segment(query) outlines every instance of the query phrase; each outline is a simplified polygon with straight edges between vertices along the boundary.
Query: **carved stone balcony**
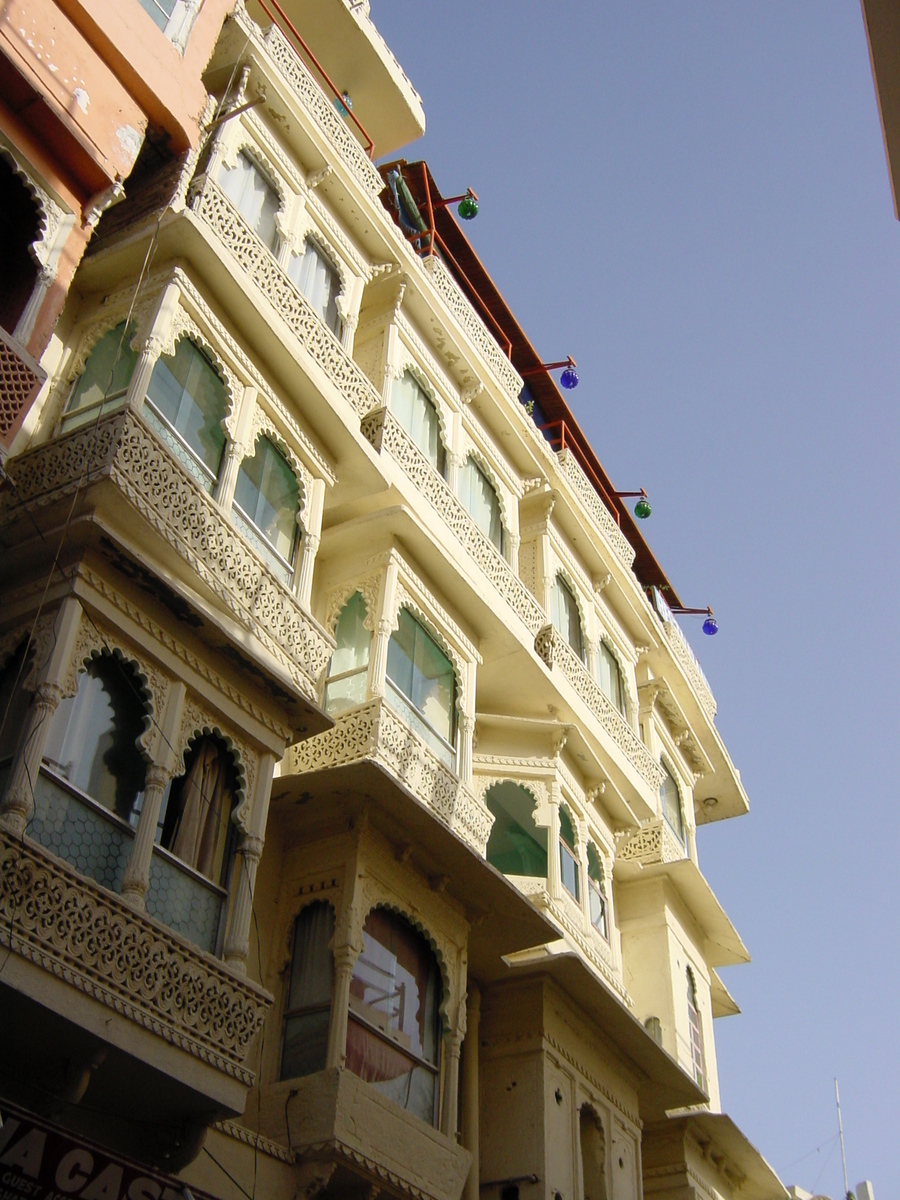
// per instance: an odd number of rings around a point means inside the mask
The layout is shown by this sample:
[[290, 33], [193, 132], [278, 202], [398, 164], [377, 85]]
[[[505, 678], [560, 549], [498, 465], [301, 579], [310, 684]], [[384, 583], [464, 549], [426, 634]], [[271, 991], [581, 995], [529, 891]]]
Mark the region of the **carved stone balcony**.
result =
[[329, 161], [338, 160], [373, 199], [382, 191], [384, 184], [376, 168], [357, 139], [350, 124], [337, 113], [333, 103], [310, 72], [281, 29], [273, 23], [264, 33], [247, 13], [242, 3], [234, 9], [231, 19], [241, 35], [238, 46], [246, 39], [263, 61], [268, 72], [279, 74], [315, 128], [320, 138], [327, 143]]
[[556, 456], [561, 472], [602, 537], [625, 568], [630, 569], [634, 561], [636, 552], [627, 540], [571, 451], [565, 448], [557, 452]]
[[279, 265], [269, 249], [251, 229], [214, 181], [204, 176], [191, 191], [190, 206], [195, 216], [214, 234], [217, 241], [255, 287], [258, 300], [263, 307], [268, 306], [281, 318], [305, 350], [325, 373], [359, 418], [381, 403], [381, 398], [369, 380]]
[[289, 748], [282, 765], [282, 776], [312, 774], [336, 768], [369, 762], [378, 766], [410, 792], [444, 824], [467, 842], [480, 856], [484, 855], [493, 818], [486, 807], [383, 700], [374, 699], [337, 717], [334, 727]]
[[646, 823], [639, 830], [622, 841], [619, 846], [617, 856], [618, 861], [638, 863], [643, 866], [677, 862], [686, 858], [686, 851], [665, 820], [660, 819]]
[[261, 1090], [259, 1110], [260, 1127], [275, 1143], [290, 1145], [298, 1163], [301, 1192], [310, 1196], [325, 1189], [337, 1170], [344, 1186], [329, 1188], [324, 1195], [361, 1196], [377, 1192], [392, 1197], [416, 1200], [459, 1200], [471, 1161], [471, 1154], [445, 1135], [404, 1111], [350, 1071], [332, 1069]]
[[662, 626], [665, 636], [673, 656], [679, 664], [693, 687], [700, 705], [710, 721], [714, 720], [717, 710], [717, 705], [709, 685], [696, 659], [681, 630], [674, 621], [665, 621]]
[[215, 595], [239, 627], [252, 633], [276, 660], [301, 694], [317, 705], [319, 678], [330, 657], [334, 643], [228, 521], [219, 508], [177, 461], [166, 446], [134, 411], [126, 410], [43, 445], [10, 461], [9, 472], [15, 483], [15, 502], [0, 508], [0, 525], [13, 520], [21, 503], [34, 510], [56, 503], [80, 489], [84, 492], [108, 479], [115, 488], [118, 510], [124, 500]]
[[547, 620], [540, 606], [503, 557], [482, 531], [446, 483], [388, 409], [382, 407], [371, 413], [363, 421], [361, 427], [364, 435], [379, 453], [387, 451], [437, 512], [459, 542], [503, 599], [534, 636]]
[[[218, 1107], [241, 1111], [245, 1090], [254, 1080], [246, 1061], [254, 1038], [262, 1024], [273, 997], [150, 917], [132, 910], [123, 901], [25, 837], [20, 840], [0, 831], [0, 946], [6, 947], [7, 984], [46, 1005], [49, 985], [45, 972], [70, 992], [57, 1007], [70, 1021], [101, 1032], [127, 1055], [141, 1055], [153, 1066], [213, 1100]], [[232, 1081], [224, 1086], [209, 1082], [210, 1070]]]
[[581, 699], [591, 711], [603, 729], [641, 779], [655, 794], [663, 781], [663, 772], [650, 753], [592, 677], [576, 654], [552, 625], [546, 625], [535, 638], [535, 651], [551, 670], [557, 666]]

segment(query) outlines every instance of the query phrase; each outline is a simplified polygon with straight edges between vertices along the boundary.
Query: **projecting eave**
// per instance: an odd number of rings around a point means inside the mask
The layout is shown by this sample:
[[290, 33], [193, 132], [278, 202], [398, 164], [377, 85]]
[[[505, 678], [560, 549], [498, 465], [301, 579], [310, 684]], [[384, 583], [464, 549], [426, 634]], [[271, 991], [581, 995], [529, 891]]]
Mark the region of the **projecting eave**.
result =
[[669, 1109], [706, 1103], [708, 1098], [699, 1086], [655, 1040], [593, 969], [562, 940], [554, 943], [507, 957], [506, 961], [517, 977], [542, 975], [554, 981], [570, 1000], [579, 1006], [604, 1034], [613, 1050], [635, 1074], [639, 1100], [641, 1120], [660, 1120]]
[[712, 1013], [714, 1018], [739, 1015], [741, 1010], [725, 986], [717, 972], [710, 969], [710, 989]]
[[671, 884], [704, 936], [703, 956], [710, 967], [721, 967], [750, 962], [750, 956], [741, 938], [696, 864], [690, 859], [685, 858], [675, 862], [643, 864], [639, 862], [617, 860], [615, 867], [615, 879], [620, 886], [627, 886], [635, 882], [662, 877]]
[[775, 1171], [728, 1115], [722, 1113], [697, 1112], [675, 1119], [683, 1122], [705, 1153], [736, 1186], [741, 1200], [786, 1200], [788, 1193]]
[[[340, 93], [347, 92], [352, 100], [352, 111], [374, 142], [374, 158], [391, 154], [421, 136], [425, 130], [425, 116], [420, 96], [368, 16], [368, 6], [348, 0], [280, 0], [281, 6], [293, 25], [302, 32], [303, 38]], [[249, 13], [264, 29], [269, 23], [269, 18], [255, 0], [250, 0], [247, 6]], [[267, 0], [267, 6], [275, 12], [273, 5]]]
[[879, 110], [894, 204], [895, 215], [900, 216], [900, 10], [892, 0], [862, 0], [862, 7]]

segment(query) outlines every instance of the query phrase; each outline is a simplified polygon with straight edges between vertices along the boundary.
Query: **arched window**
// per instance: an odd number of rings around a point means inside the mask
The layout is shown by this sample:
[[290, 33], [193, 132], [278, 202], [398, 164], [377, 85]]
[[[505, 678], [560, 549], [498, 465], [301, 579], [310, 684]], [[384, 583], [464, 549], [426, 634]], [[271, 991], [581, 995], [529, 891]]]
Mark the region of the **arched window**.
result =
[[485, 802], [494, 817], [486, 853], [488, 862], [506, 875], [546, 878], [548, 873], [548, 830], [537, 827], [534, 820], [535, 799], [527, 789], [510, 781], [493, 785], [485, 795]]
[[588, 866], [589, 904], [590, 917], [592, 925], [605, 939], [609, 941], [609, 931], [605, 875], [600, 855], [593, 845], [589, 843], [587, 852]]
[[259, 437], [256, 442], [254, 456], [244, 458], [240, 465], [235, 488], [233, 506], [238, 526], [248, 521], [253, 531], [262, 538], [265, 547], [276, 556], [280, 565], [292, 566], [299, 537], [298, 514], [300, 499], [300, 486], [290, 465], [279, 449], [266, 437]]
[[401, 425], [435, 468], [443, 475], [445, 467], [445, 453], [440, 431], [438, 415], [434, 404], [411, 373], [407, 371], [402, 378], [393, 382], [390, 401], [391, 410]]
[[705, 1066], [702, 1031], [694, 975], [689, 966], [686, 971], [687, 991], [687, 1007], [692, 1067], [693, 1074], [699, 1086], [706, 1090]]
[[222, 425], [227, 406], [227, 393], [224, 383], [204, 352], [188, 338], [178, 340], [174, 355], [163, 355], [156, 361], [147, 390], [147, 415], [169, 444], [179, 452], [182, 461], [207, 490], [211, 491], [217, 477], [225, 442], [225, 435]]
[[575, 831], [573, 822], [565, 807], [560, 806], [559, 811], [560, 840], [559, 847], [561, 880], [564, 887], [576, 901], [580, 901], [580, 864], [577, 856]]
[[230, 827], [230, 818], [237, 790], [237, 774], [231, 754], [222, 739], [214, 735], [206, 735], [197, 740], [185, 756], [185, 773], [170, 782], [161, 807], [157, 836], [158, 844], [217, 885], [221, 883], [224, 877]]
[[437, 959], [424, 937], [402, 917], [383, 909], [374, 909], [366, 918], [363, 933], [364, 948], [355, 964], [351, 983], [346, 1067], [410, 1113], [432, 1124], [436, 1124], [439, 1091], [438, 1070], [440, 1049], [439, 1016], [442, 989]]
[[589, 1106], [583, 1106], [579, 1113], [579, 1141], [582, 1166], [583, 1200], [607, 1200], [606, 1171], [606, 1140], [604, 1128], [598, 1115]]
[[388, 648], [386, 697], [445, 763], [452, 767], [455, 763], [456, 719], [456, 684], [453, 664], [435, 639], [405, 607], [399, 613], [397, 630], [392, 633]]
[[3, 248], [3, 285], [0, 289], [0, 324], [9, 334], [13, 333], [32, 295], [38, 276], [37, 264], [30, 250], [41, 234], [41, 215], [34, 197], [22, 179], [4, 156], [0, 154], [0, 244]]
[[122, 322], [101, 337], [91, 351], [83, 371], [76, 381], [68, 400], [61, 425], [62, 430], [73, 429], [118, 408], [128, 389], [138, 355], [130, 346], [135, 331]]
[[307, 239], [302, 254], [292, 253], [287, 268], [287, 274], [330, 330], [340, 337], [341, 332], [341, 320], [336, 303], [340, 290], [340, 278], [334, 266], [313, 240]]
[[371, 633], [365, 624], [367, 614], [365, 602], [361, 594], [356, 591], [344, 605], [335, 629], [336, 648], [330, 663], [325, 694], [325, 706], [328, 713], [334, 715], [365, 701], [371, 638]]
[[604, 693], [622, 716], [626, 714], [625, 689], [620, 666], [613, 652], [605, 641], [601, 639], [598, 654], [598, 670], [600, 686]]
[[137, 745], [145, 726], [145, 712], [137, 679], [129, 665], [116, 659], [110, 654], [104, 654], [92, 660], [85, 671], [79, 674], [76, 695], [61, 700], [51, 720], [42, 759], [50, 771], [59, 776], [125, 821], [130, 819], [144, 788], [147, 765]]
[[285, 1007], [280, 1078], [285, 1079], [305, 1076], [323, 1070], [325, 1065], [333, 986], [334, 964], [331, 946], [334, 930], [334, 911], [327, 902], [315, 902], [304, 908], [295, 922], [290, 970]]
[[557, 573], [551, 595], [551, 618], [553, 625], [580, 659], [584, 661], [585, 656], [583, 635], [577, 601], [571, 589], [561, 576]]
[[500, 503], [495, 489], [485, 473], [470, 456], [459, 470], [459, 499], [479, 527], [502, 554], [504, 549], [504, 531], [502, 523]]
[[221, 163], [218, 174], [219, 186], [250, 227], [273, 253], [278, 243], [278, 233], [275, 219], [280, 207], [278, 194], [249, 155], [242, 151], [238, 154], [236, 166], [231, 168]]
[[659, 791], [660, 806], [663, 815], [683, 846], [685, 839], [684, 821], [679, 788], [669, 768], [663, 762], [664, 779]]

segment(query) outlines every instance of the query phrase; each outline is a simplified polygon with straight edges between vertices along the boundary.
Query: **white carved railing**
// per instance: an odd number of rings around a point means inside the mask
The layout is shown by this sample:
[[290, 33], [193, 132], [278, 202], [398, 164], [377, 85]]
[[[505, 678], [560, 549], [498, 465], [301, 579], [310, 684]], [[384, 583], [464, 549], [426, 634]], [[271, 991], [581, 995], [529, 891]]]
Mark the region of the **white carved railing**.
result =
[[307, 113], [333, 149], [334, 157], [340, 160], [364, 189], [375, 199], [385, 187], [381, 176], [352, 131], [350, 124], [339, 115], [333, 104], [281, 30], [273, 23], [264, 35], [240, 3], [232, 14], [236, 24], [255, 47], [279, 71], [298, 97]]
[[642, 778], [656, 792], [664, 780], [663, 772], [650, 753], [605, 694], [573, 650], [552, 625], [546, 625], [535, 638], [535, 651], [551, 669], [557, 665], [577, 693], [593, 713], [602, 727]]
[[[108, 477], [128, 501], [208, 585], [243, 628], [253, 633], [289, 674], [300, 692], [317, 703], [319, 678], [333, 651], [333, 642], [225, 518], [219, 508], [174, 458], [169, 450], [133, 411], [126, 410], [31, 450], [9, 463], [17, 504], [45, 504]], [[12, 504], [0, 512], [0, 525], [16, 516]]]
[[693, 687], [702, 708], [711, 721], [716, 717], [717, 705], [709, 685], [698, 663], [681, 630], [674, 621], [663, 621], [663, 629], [670, 649]]
[[195, 215], [212, 230], [221, 244], [233, 257], [262, 295], [331, 380], [360, 418], [382, 401], [371, 382], [342, 346], [275, 259], [270, 250], [247, 224], [211, 177], [203, 177], [191, 191], [190, 206]]
[[378, 452], [387, 451], [437, 512], [463, 547], [475, 561], [484, 574], [533, 635], [546, 623], [546, 616], [534, 598], [490, 540], [483, 532], [441, 476], [388, 409], [382, 407], [369, 414], [361, 423], [362, 433]]
[[262, 1025], [273, 998], [256, 985], [233, 974], [219, 962], [122, 901], [25, 838], [14, 838], [0, 831], [0, 945], [29, 960], [132, 1021], [251, 1087], [254, 1074], [244, 1066], [254, 1037]]
[[483, 857], [494, 817], [489, 810], [427, 746], [383, 700], [374, 699], [337, 717], [334, 727], [290, 748], [282, 764], [282, 775], [313, 773], [363, 761], [377, 762], [424, 804], [449, 828], [455, 831]]
[[686, 856], [685, 848], [679, 842], [664, 819], [656, 819], [645, 824], [636, 832], [619, 843], [617, 858], [622, 861], [638, 862], [642, 865], [664, 864], [684, 860]]
[[435, 288], [459, 323], [474, 343], [513, 403], [518, 404], [523, 382], [508, 356], [503, 351], [483, 320], [461, 290], [444, 263], [436, 254], [423, 260], [425, 268], [431, 275]]
[[636, 552], [627, 540], [571, 451], [565, 448], [557, 452], [557, 459], [562, 474], [571, 487], [605, 540], [625, 567], [631, 569]]

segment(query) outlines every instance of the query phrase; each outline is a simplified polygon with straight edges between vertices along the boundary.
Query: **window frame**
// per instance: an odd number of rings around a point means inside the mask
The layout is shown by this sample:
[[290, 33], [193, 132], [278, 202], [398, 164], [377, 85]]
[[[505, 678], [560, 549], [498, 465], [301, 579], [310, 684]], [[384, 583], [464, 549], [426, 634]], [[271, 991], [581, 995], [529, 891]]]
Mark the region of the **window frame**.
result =
[[[448, 452], [443, 435], [443, 424], [438, 402], [430, 386], [425, 385], [419, 372], [406, 365], [401, 376], [393, 378], [388, 401], [388, 409], [408, 437], [437, 473], [446, 481]], [[428, 450], [423, 447], [401, 418], [394, 403], [394, 395], [398, 384], [402, 384], [408, 379], [414, 385], [423, 402], [432, 412], [434, 416], [437, 446], [436, 457], [432, 458]]]
[[[458, 705], [460, 690], [457, 667], [452, 657], [434, 634], [428, 628], [422, 619], [404, 603], [398, 611], [398, 628], [392, 632], [389, 639], [385, 665], [385, 691], [392, 690], [412, 709], [417, 717], [449, 753], [455, 770], [458, 756], [459, 722]], [[390, 647], [394, 640], [395, 634], [399, 632], [399, 621], [404, 613], [416, 626], [417, 634], [423, 634], [449, 663], [453, 681], [453, 685], [449, 711], [451, 741], [447, 740], [409, 695], [405, 692], [400, 684], [389, 675], [390, 663]]]
[[[576, 590], [568, 581], [561, 570], [556, 570], [551, 592], [550, 617], [554, 628], [566, 644], [585, 666], [587, 665], [587, 655], [585, 631], [581, 607]], [[579, 646], [573, 645], [568, 635], [560, 628], [561, 618], [561, 612], [558, 597], [561, 593], [571, 599], [572, 609], [575, 617], [578, 634]], [[555, 615], [560, 622], [555, 620]]]
[[[502, 557], [506, 558], [508, 537], [506, 528], [503, 518], [503, 504], [498, 490], [488, 472], [479, 460], [478, 455], [471, 451], [466, 456], [459, 469], [457, 481], [457, 497], [472, 519], [487, 539]], [[496, 514], [499, 536], [499, 541], [495, 541], [489, 530], [485, 530], [471, 509], [460, 495], [463, 473], [467, 468], [471, 468], [487, 484], [496, 506]]]
[[[253, 454], [246, 455], [239, 463], [232, 500], [232, 508], [236, 509], [241, 519], [246, 522], [275, 558], [280, 566], [292, 573], [302, 544], [302, 531], [298, 519], [303, 505], [303, 482], [298, 476], [286, 454], [282, 451], [273, 438], [263, 431], [256, 439], [253, 446]], [[238, 483], [244, 462], [255, 459], [262, 441], [266, 443], [274, 454], [281, 460], [293, 478], [297, 489], [297, 502], [292, 519], [292, 544], [289, 558], [285, 558], [269, 539], [261, 528], [238, 501], [237, 496]], [[262, 488], [257, 488], [257, 500], [263, 495]]]
[[[274, 179], [272, 170], [260, 160], [262, 156], [250, 138], [245, 137], [232, 150], [230, 155], [226, 154], [221, 157], [216, 165], [214, 179], [216, 185], [243, 222], [277, 262], [285, 242], [277, 217], [285, 210], [285, 192], [284, 185]], [[249, 217], [226, 189], [226, 181], [222, 176], [223, 171], [236, 171], [242, 157], [257, 174], [276, 202], [272, 216], [273, 231], [271, 243], [267, 241], [256, 225], [252, 225]], [[229, 156], [234, 158], [234, 164], [230, 165], [228, 161]]]
[[[284, 266], [285, 273], [316, 314], [338, 341], [342, 342], [344, 327], [344, 321], [337, 303], [345, 291], [345, 282], [343, 274], [335, 260], [335, 255], [328, 249], [314, 231], [308, 230], [304, 237], [302, 252], [291, 249]], [[300, 283], [291, 273], [291, 264], [296, 259], [301, 265], [310, 249], [329, 268], [332, 280], [332, 287], [325, 315], [321, 313]], [[331, 324], [328, 319], [328, 309], [333, 307], [335, 315], [335, 324]]]
[[[83, 368], [73, 379], [59, 418], [59, 431], [64, 435], [121, 408], [130, 389], [139, 354], [131, 349], [131, 344], [136, 334], [136, 327], [124, 319], [113, 324], [97, 335], [86, 355]], [[133, 359], [125, 385], [110, 393], [104, 393], [100, 399], [77, 409], [71, 407], [76, 395], [83, 384], [92, 359], [103, 341], [122, 328], [121, 340], [122, 358], [126, 354]], [[119, 359], [115, 359], [110, 383], [114, 383], [115, 371]]]
[[[314, 900], [307, 904], [295, 915], [291, 927], [290, 954], [283, 992], [283, 1006], [281, 1028], [281, 1043], [279, 1055], [279, 1080], [305, 1078], [327, 1068], [327, 1040], [333, 1018], [334, 998], [334, 957], [331, 943], [334, 937], [336, 922], [336, 914], [333, 905], [326, 900]], [[327, 1001], [291, 1008], [290, 1003], [291, 985], [297, 949], [297, 938], [301, 921], [318, 905], [322, 905], [331, 912], [331, 934], [327, 948], [331, 966], [330, 989]], [[305, 1016], [328, 1011], [328, 1031], [326, 1035], [326, 1059], [320, 1068], [305, 1075], [285, 1074], [285, 1056], [287, 1027], [290, 1020], [299, 1016]]]
[[[560, 882], [564, 891], [577, 904], [581, 907], [582, 899], [581, 860], [578, 855], [576, 825], [575, 820], [565, 803], [560, 803], [559, 808], [559, 837]], [[575, 892], [570, 889], [565, 879], [565, 867], [566, 857], [570, 861], [574, 870]], [[565, 838], [563, 817], [568, 823], [572, 833], [571, 843]]]
[[[606, 871], [600, 854], [592, 841], [588, 846], [587, 858], [588, 908], [588, 919], [593, 929], [608, 943], [610, 942], [610, 930], [609, 899], [606, 894], [605, 885]], [[599, 906], [599, 916], [596, 922], [591, 913], [591, 896], [596, 896]], [[596, 859], [596, 869], [601, 873], [601, 880], [597, 880], [593, 875], [592, 856]]]
[[[218, 365], [210, 352], [190, 334], [186, 333], [177, 338], [173, 355], [162, 355], [156, 360], [144, 393], [143, 403], [150, 406], [153, 417], [162, 423], [169, 435], [174, 437], [206, 479], [212, 485], [210, 490], [216, 486], [224, 457], [228, 439], [224, 431], [222, 444], [215, 472], [205, 463], [184, 435], [162, 412], [150, 392], [157, 366], [165, 358], [175, 359], [182, 342], [188, 342], [195, 352], [211, 371], [222, 387], [222, 420], [224, 420], [229, 407], [230, 395], [228, 385]], [[182, 387], [179, 409], [184, 397], [186, 388]]]
[[[661, 814], [666, 823], [682, 847], [687, 850], [687, 826], [681, 789], [674, 773], [664, 760], [661, 760], [660, 765], [664, 772], [666, 777], [660, 786], [659, 795]], [[671, 781], [677, 800], [677, 806], [679, 817], [679, 826], [672, 823], [663, 793], [667, 780]]]
[[694, 1077], [699, 1086], [706, 1091], [707, 1085], [704, 1042], [700, 1009], [697, 997], [696, 980], [692, 969], [689, 965], [686, 969], [687, 991], [687, 1008], [691, 1062]]

